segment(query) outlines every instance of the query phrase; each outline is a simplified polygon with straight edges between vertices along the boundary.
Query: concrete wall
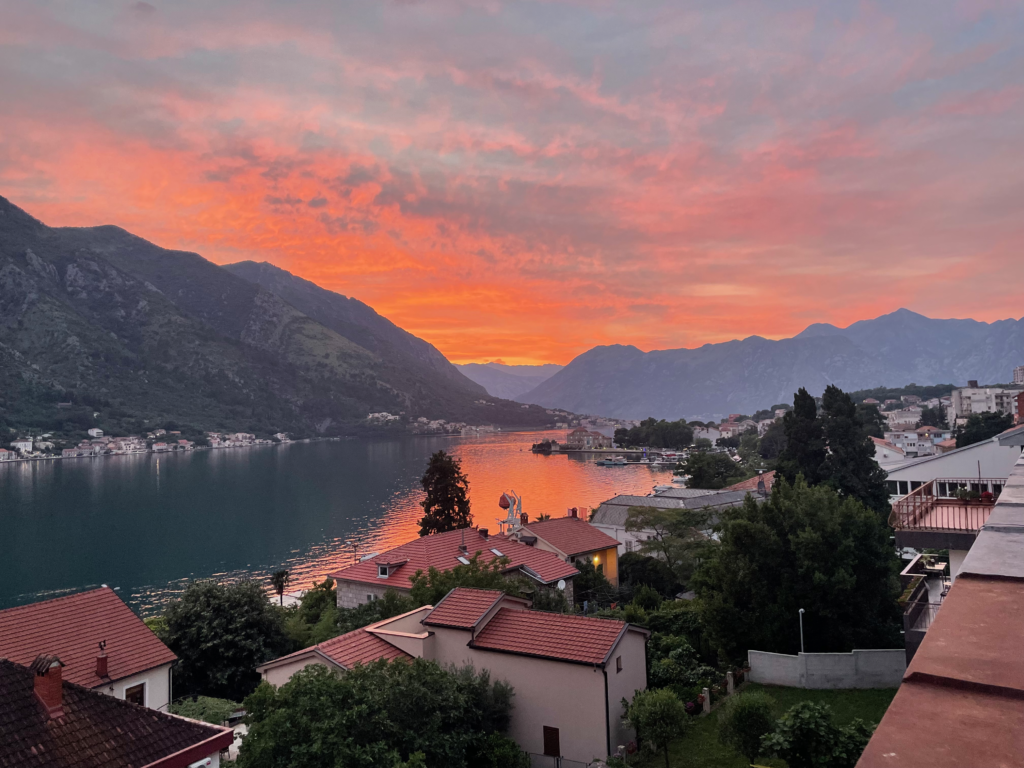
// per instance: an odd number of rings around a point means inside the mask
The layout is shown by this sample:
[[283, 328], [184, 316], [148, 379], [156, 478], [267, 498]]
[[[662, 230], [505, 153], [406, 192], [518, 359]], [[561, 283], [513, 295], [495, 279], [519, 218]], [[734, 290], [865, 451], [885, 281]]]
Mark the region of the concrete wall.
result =
[[109, 685], [100, 685], [93, 689], [120, 699], [124, 699], [126, 690], [141, 683], [145, 683], [145, 706], [166, 712], [171, 697], [170, 676], [171, 664], [166, 664], [151, 670], [118, 680]]
[[949, 570], [951, 581], [955, 579], [961, 568], [969, 550], [965, 550], [949, 549]]
[[382, 599], [389, 588], [402, 595], [408, 595], [411, 590], [398, 587], [396, 582], [382, 579], [380, 585], [351, 581], [337, 581], [337, 604], [339, 608], [353, 608], [366, 603], [373, 599]]
[[297, 658], [287, 663], [263, 670], [262, 674], [262, 678], [276, 687], [280, 687], [289, 681], [294, 674], [311, 664], [319, 664], [328, 666], [321, 655], [309, 654]]
[[[607, 667], [609, 712], [611, 727], [611, 749], [614, 754], [619, 745], [625, 745], [635, 738], [635, 733], [622, 722], [624, 711], [622, 700], [632, 701], [635, 692], [646, 688], [646, 668], [645, 637], [639, 633], [630, 631], [626, 633], [615, 650]], [[621, 672], [617, 671], [616, 658], [622, 656], [623, 666]]]
[[980, 476], [984, 478], [1007, 478], [1020, 454], [1019, 448], [1011, 446], [1000, 446], [996, 438], [959, 451], [940, 455], [917, 464], [903, 468], [889, 468], [887, 479], [891, 481], [914, 481], [925, 482], [940, 478], [975, 478], [979, 476], [979, 461], [980, 463]]
[[750, 670], [750, 680], [756, 683], [813, 689], [882, 688], [899, 687], [906, 669], [906, 657], [904, 649], [881, 649], [877, 650], [855, 650], [849, 653], [799, 654], [795, 656], [757, 651], [749, 651]]

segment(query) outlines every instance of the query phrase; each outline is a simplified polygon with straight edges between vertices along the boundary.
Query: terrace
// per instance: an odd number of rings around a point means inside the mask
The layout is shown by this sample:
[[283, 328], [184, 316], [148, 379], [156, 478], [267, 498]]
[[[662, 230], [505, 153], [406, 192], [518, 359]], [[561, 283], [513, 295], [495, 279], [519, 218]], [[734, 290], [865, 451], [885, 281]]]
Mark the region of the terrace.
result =
[[895, 532], [897, 547], [968, 550], [992, 511], [995, 502], [1002, 490], [1006, 479], [982, 478], [941, 478], [921, 484], [894, 504], [889, 521]]

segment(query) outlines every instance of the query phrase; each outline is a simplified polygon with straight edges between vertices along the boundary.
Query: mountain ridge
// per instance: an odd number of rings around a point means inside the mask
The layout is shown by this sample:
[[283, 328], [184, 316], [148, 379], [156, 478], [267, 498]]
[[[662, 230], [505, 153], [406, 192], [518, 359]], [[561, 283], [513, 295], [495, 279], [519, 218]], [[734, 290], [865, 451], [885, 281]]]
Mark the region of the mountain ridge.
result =
[[514, 399], [539, 385], [564, 367], [555, 364], [512, 366], [494, 362], [480, 364], [476, 363], [455, 365], [462, 374], [484, 387], [490, 395], [510, 399]]
[[771, 340], [756, 336], [697, 347], [644, 352], [630, 345], [611, 345], [592, 348], [571, 361], [563, 370], [517, 399], [549, 407], [620, 418], [692, 418], [706, 420], [737, 412], [751, 412], [772, 403], [789, 402], [799, 386], [818, 396], [830, 382], [848, 391], [895, 384], [981, 381], [1009, 381], [1013, 367], [1024, 363], [1024, 320], [1001, 320], [989, 323], [966, 319], [932, 319], [904, 308], [872, 319], [858, 321], [843, 329], [827, 323], [813, 323], [792, 338]]

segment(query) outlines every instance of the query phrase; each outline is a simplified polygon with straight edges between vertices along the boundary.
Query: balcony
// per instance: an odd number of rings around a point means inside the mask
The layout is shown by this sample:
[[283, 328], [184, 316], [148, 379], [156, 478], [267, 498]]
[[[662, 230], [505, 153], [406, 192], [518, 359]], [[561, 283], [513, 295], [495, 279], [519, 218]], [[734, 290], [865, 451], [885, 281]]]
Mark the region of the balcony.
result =
[[895, 532], [897, 547], [968, 550], [981, 527], [986, 523], [1006, 479], [980, 478], [943, 478], [930, 481], [913, 490], [893, 505], [889, 521]]
[[908, 664], [912, 659], [937, 614], [942, 603], [952, 584], [946, 577], [947, 562], [937, 561], [933, 555], [917, 555], [900, 574], [901, 584], [904, 588], [904, 593], [899, 602], [904, 611], [903, 615], [904, 637]]

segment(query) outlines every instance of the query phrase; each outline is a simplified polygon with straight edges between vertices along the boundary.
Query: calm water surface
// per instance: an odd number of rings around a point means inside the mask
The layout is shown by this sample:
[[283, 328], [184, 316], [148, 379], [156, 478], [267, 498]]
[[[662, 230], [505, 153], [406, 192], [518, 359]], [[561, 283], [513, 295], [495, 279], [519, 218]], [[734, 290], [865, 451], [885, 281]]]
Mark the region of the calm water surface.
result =
[[545, 436], [563, 440], [564, 433], [496, 433], [478, 437], [422, 437], [306, 443], [161, 455], [150, 454], [0, 465], [0, 609], [107, 583], [144, 613], [151, 612], [195, 578], [263, 577], [282, 567], [292, 571], [291, 589], [307, 586], [336, 567], [353, 562], [355, 556], [383, 550], [416, 537], [422, 496], [419, 481], [431, 453], [442, 448], [460, 458], [469, 480], [474, 523], [496, 530], [495, 519], [503, 514], [496, 504], [502, 492], [511, 488], [523, 496], [523, 509], [533, 517], [543, 512], [558, 516], [571, 506], [593, 507], [616, 493], [648, 493], [656, 483], [669, 481], [671, 473], [646, 467], [597, 467], [591, 459], [535, 455], [528, 448]]

